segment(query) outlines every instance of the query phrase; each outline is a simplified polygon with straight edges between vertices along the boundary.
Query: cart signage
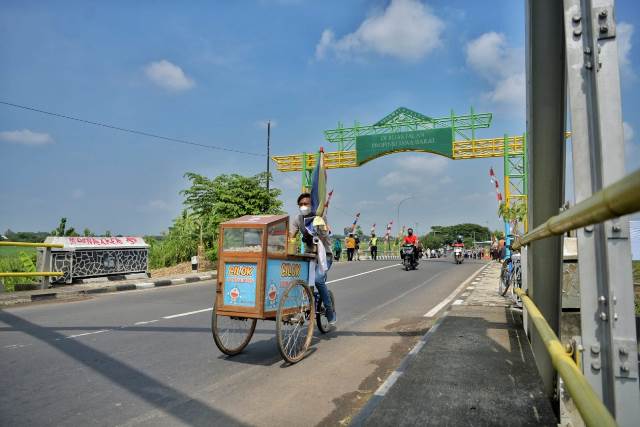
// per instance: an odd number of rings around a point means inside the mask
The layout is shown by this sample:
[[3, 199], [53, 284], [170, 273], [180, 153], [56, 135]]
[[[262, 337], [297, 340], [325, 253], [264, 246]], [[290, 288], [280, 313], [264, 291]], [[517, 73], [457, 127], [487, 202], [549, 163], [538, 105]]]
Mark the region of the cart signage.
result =
[[267, 263], [266, 280], [266, 288], [264, 305], [265, 311], [277, 310], [282, 295], [290, 285], [299, 280], [307, 282], [308, 278], [308, 262], [287, 260], [268, 259]]
[[224, 273], [224, 305], [250, 307], [256, 307], [256, 293], [257, 263], [226, 263]]

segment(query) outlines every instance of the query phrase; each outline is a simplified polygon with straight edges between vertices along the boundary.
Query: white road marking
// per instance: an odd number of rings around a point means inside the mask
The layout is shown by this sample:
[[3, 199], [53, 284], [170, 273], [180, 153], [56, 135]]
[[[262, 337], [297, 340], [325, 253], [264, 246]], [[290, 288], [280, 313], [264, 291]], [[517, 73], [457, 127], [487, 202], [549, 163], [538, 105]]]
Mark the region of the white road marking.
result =
[[393, 371], [390, 375], [385, 381], [376, 391], [374, 395], [378, 396], [382, 396], [386, 395], [386, 394], [396, 381], [401, 375], [401, 373], [397, 371]]
[[143, 321], [134, 323], [134, 326], [142, 325], [147, 324], [153, 323], [159, 321], [157, 320], [152, 320], [150, 321]]
[[[473, 280], [478, 272], [486, 267], [486, 265], [479, 269], [475, 272], [466, 280], [458, 287], [446, 298], [441, 302], [434, 307], [422, 317], [433, 317], [443, 308], [451, 302], [458, 294], [464, 288]], [[460, 305], [459, 304], [454, 303], [454, 305]]]
[[112, 329], [103, 329], [105, 330], [100, 330], [92, 332], [83, 333], [69, 336], [66, 336], [65, 339], [71, 339], [80, 337], [84, 336], [97, 334], [110, 331]]
[[383, 267], [372, 270], [345, 277], [328, 281], [325, 283], [329, 284], [345, 280], [363, 275], [390, 268], [399, 266], [402, 264], [394, 264], [392, 265]]
[[163, 319], [171, 319], [190, 315], [204, 312], [211, 311], [213, 310], [212, 306], [211, 308], [208, 308], [189, 312], [176, 314], [167, 316], [164, 316]]
[[409, 353], [409, 355], [413, 355], [418, 353], [423, 346], [425, 345], [425, 341], [421, 340], [412, 348], [412, 349]]
[[452, 305], [461, 305], [464, 301], [462, 299], [458, 299], [454, 301]]

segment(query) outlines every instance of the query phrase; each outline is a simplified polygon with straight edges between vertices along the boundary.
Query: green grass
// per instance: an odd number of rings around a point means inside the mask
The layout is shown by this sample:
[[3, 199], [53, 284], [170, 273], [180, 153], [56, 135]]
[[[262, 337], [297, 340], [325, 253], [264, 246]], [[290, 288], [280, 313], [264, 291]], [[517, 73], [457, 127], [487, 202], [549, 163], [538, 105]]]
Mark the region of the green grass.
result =
[[[35, 270], [32, 265], [35, 265], [37, 252], [36, 248], [14, 247], [0, 246], [0, 272], [21, 272], [28, 271], [31, 269]], [[36, 279], [29, 277], [16, 277], [14, 278], [5, 278], [3, 279], [5, 291], [10, 292], [15, 291], [15, 284], [26, 284], [33, 283]], [[30, 265], [25, 265], [25, 263], [20, 257], [21, 253], [28, 255], [31, 261]]]
[[0, 246], [0, 258], [9, 258], [18, 257], [19, 252], [22, 252], [35, 255], [37, 252], [36, 248], [20, 247], [4, 246]]

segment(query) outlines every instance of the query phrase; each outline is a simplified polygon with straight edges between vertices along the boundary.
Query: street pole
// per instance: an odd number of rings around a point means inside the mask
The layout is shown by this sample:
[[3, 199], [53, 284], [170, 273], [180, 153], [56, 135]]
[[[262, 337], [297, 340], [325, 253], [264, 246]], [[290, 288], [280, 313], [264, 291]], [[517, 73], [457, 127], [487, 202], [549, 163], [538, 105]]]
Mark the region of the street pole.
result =
[[414, 198], [414, 196], [410, 196], [401, 200], [397, 205], [397, 225], [400, 231], [400, 224], [399, 217], [400, 207], [403, 202], [410, 199]]
[[266, 173], [267, 171], [266, 184], [267, 198], [265, 214], [269, 211], [269, 207], [270, 177], [270, 119], [267, 124], [267, 164]]

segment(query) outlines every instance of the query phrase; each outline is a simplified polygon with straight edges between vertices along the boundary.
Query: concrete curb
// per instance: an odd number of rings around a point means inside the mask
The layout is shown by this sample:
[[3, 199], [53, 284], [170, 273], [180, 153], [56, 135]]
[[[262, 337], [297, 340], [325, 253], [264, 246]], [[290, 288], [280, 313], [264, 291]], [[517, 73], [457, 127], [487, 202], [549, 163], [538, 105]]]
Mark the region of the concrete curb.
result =
[[19, 304], [27, 304], [33, 302], [45, 300], [71, 298], [84, 295], [98, 294], [136, 290], [143, 290], [152, 288], [186, 284], [209, 280], [217, 278], [217, 273], [212, 274], [207, 274], [171, 279], [160, 279], [153, 281], [138, 283], [121, 284], [119, 285], [112, 284], [102, 287], [84, 290], [70, 291], [54, 291], [50, 289], [43, 292], [34, 293], [28, 296], [26, 295], [4, 300], [0, 300], [0, 307], [7, 307]]
[[[395, 383], [400, 376], [402, 376], [418, 353], [428, 342], [430, 338], [436, 331], [447, 316], [449, 312], [447, 308], [426, 333], [407, 354], [402, 360], [398, 368], [392, 372], [382, 384], [377, 389], [368, 401], [350, 422], [349, 426], [363, 426], [376, 408], [382, 401], [387, 393]], [[463, 291], [462, 287], [470, 282], [481, 274], [490, 264], [487, 264], [473, 273], [457, 288], [458, 294]]]

